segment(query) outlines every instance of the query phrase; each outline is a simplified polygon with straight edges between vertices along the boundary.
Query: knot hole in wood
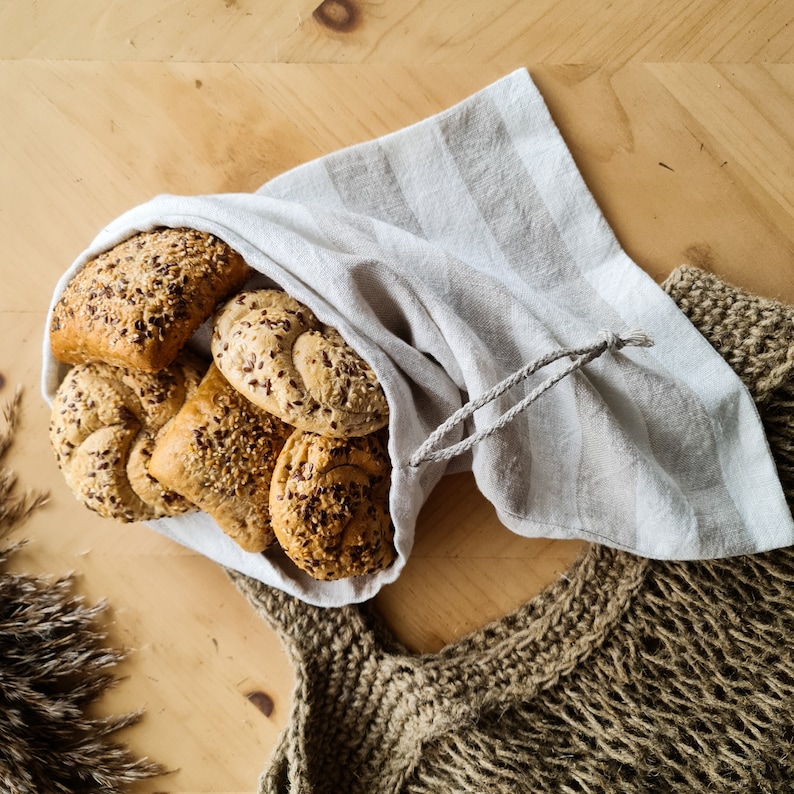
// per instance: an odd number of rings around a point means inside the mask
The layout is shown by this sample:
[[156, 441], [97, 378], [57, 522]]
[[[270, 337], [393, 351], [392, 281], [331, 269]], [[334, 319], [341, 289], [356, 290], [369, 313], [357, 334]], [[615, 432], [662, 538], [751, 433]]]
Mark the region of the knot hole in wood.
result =
[[360, 13], [358, 8], [352, 0], [325, 0], [313, 11], [313, 17], [322, 25], [336, 32], [350, 32], [357, 26], [360, 20]]

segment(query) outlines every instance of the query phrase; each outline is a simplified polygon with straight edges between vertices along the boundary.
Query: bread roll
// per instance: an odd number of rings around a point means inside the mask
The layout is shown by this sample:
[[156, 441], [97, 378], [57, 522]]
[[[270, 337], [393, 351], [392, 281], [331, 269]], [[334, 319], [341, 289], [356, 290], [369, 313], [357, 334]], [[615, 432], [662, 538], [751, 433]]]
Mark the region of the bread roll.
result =
[[205, 365], [189, 353], [183, 353], [172, 365], [155, 373], [145, 373], [98, 362], [76, 365], [67, 373], [54, 398], [49, 431], [52, 448], [68, 485], [80, 501], [100, 515], [126, 522], [151, 519], [182, 513], [195, 508], [188, 500], [158, 483], [148, 472], [151, 452], [158, 436], [197, 388]]
[[388, 509], [390, 466], [387, 453], [379, 433], [346, 440], [295, 430], [280, 453], [270, 488], [270, 507], [273, 529], [280, 544], [289, 558], [301, 569], [317, 579], [328, 580], [374, 573], [387, 567], [394, 559], [393, 532]]
[[185, 403], [167, 431], [158, 442], [150, 463], [150, 470], [163, 484], [184, 496], [214, 518], [221, 529], [248, 552], [260, 552], [276, 542], [270, 527], [269, 490], [276, 457], [293, 430], [276, 417], [253, 405], [226, 381], [215, 366], [211, 366], [195, 395]]
[[299, 429], [340, 438], [365, 435], [385, 426], [388, 421], [388, 404], [372, 369], [345, 342], [336, 330], [321, 324], [310, 310], [281, 290], [255, 290], [241, 293], [225, 303], [214, 318], [211, 346], [214, 361], [229, 382], [254, 403]]
[[155, 371], [169, 365], [196, 329], [211, 316], [220, 301], [241, 288], [252, 272], [240, 256], [218, 238], [195, 230], [165, 228], [136, 235], [90, 261], [71, 280], [53, 310], [49, 332], [50, 344], [54, 356], [63, 362], [75, 364], [96, 361], [147, 371]]

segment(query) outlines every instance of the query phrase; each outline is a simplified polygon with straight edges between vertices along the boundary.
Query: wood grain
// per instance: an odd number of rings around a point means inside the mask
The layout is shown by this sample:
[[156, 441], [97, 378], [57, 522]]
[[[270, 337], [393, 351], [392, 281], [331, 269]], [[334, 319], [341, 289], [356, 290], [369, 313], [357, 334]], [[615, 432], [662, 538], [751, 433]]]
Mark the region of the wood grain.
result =
[[[293, 677], [277, 637], [240, 596], [218, 567], [141, 526], [115, 526], [82, 509], [64, 486], [47, 444], [48, 409], [38, 395], [41, 340], [47, 305], [56, 279], [106, 222], [159, 192], [206, 193], [252, 189], [294, 165], [411, 124], [464, 98], [514, 68], [528, 66], [590, 189], [629, 255], [659, 281], [681, 262], [696, 263], [756, 292], [794, 303], [794, 65], [794, 5], [777, 2], [655, 2], [414, 0], [366, 2], [309, 2], [221, 0], [162, 3], [7, 1], [0, 6], [0, 228], [4, 242], [0, 302], [2, 398], [19, 382], [26, 387], [23, 422], [10, 459], [24, 484], [51, 490], [52, 502], [13, 535], [30, 541], [12, 560], [15, 568], [54, 574], [75, 570], [77, 589], [91, 600], [107, 598], [110, 640], [131, 650], [122, 681], [101, 706], [106, 713], [144, 706], [145, 719], [121, 738], [175, 770], [169, 777], [135, 787], [135, 792], [251, 792], [288, 714]], [[414, 552], [402, 577], [378, 596], [377, 605], [399, 638], [416, 651], [432, 651], [520, 604], [562, 573], [584, 544], [519, 538], [503, 528], [467, 473], [445, 478], [421, 513]], [[268, 717], [248, 698], [261, 691], [274, 705]]]
[[691, 263], [713, 270], [749, 290], [794, 302], [794, 226], [792, 222], [791, 133], [781, 121], [794, 99], [794, 75], [790, 65], [627, 64], [622, 67], [600, 66], [539, 67], [531, 71], [587, 183], [625, 250], [638, 264], [659, 280], [678, 264]]
[[[469, 0], [326, 0], [324, 14], [315, 14], [320, 0], [294, 0], [262, 3], [255, 0], [186, 0], [166, 4], [145, 0], [131, 4], [116, 0], [83, 0], [78, 4], [65, 4], [56, 0], [38, 0], [32, 5], [24, 0], [7, 0], [0, 9], [0, 58], [51, 59], [109, 61], [303, 63], [498, 64], [502, 69], [528, 63], [589, 64], [640, 62], [788, 62], [794, 54], [794, 8], [790, 3], [765, 0], [671, 0], [662, 4], [653, 0], [619, 0], [609, 3], [574, 0], [496, 0], [486, 3]], [[326, 22], [352, 16], [355, 23], [340, 30]]]

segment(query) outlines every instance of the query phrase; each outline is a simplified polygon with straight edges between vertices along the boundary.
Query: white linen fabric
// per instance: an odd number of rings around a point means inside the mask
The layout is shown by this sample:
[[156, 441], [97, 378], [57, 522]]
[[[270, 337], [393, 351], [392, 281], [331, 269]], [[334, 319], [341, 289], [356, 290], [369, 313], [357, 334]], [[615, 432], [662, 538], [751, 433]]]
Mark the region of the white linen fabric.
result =
[[[252, 194], [160, 196], [123, 214], [104, 229], [58, 283], [52, 302], [85, 261], [136, 232], [161, 226], [190, 227], [213, 233], [239, 251], [260, 275], [256, 283], [278, 285], [309, 306], [321, 321], [336, 327], [375, 370], [390, 404], [391, 509], [399, 558], [390, 569], [369, 577], [319, 583], [299, 571], [280, 552], [244, 553], [203, 513], [152, 522], [154, 528], [222, 564], [318, 605], [336, 606], [366, 600], [398, 576], [410, 554], [418, 511], [444, 472], [472, 468], [478, 487], [510, 530], [525, 536], [582, 538], [654, 558], [695, 559], [745, 554], [793, 544], [794, 527], [754, 404], [742, 383], [658, 286], [622, 250], [590, 194], [527, 71], [518, 70], [444, 112], [398, 132], [334, 153], [285, 173]], [[574, 348], [636, 328], [653, 338], [653, 347], [615, 346], [557, 383], [501, 428], [452, 460], [411, 460], [434, 429], [457, 410], [515, 372], [560, 349]], [[449, 445], [486, 428], [572, 361], [564, 355], [478, 409], [442, 439]], [[63, 374], [45, 342], [42, 390], [50, 401]]]

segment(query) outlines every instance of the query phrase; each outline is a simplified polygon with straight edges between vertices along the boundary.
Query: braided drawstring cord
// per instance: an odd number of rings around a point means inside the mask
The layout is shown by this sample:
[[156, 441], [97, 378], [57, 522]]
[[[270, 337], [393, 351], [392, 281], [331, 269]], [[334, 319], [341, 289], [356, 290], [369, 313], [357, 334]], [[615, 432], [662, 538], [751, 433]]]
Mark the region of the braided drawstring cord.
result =
[[[633, 329], [621, 334], [607, 329], [600, 331], [596, 340], [579, 347], [553, 351], [529, 363], [476, 398], [466, 403], [435, 429], [417, 449], [409, 460], [409, 465], [416, 467], [425, 462], [447, 460], [469, 450], [482, 440], [496, 433], [558, 382], [608, 351], [618, 351], [626, 346], [649, 347], [653, 345], [653, 339], [642, 330]], [[463, 422], [476, 411], [544, 367], [564, 357], [575, 357], [566, 367], [539, 385], [489, 426], [478, 431], [457, 443], [436, 449], [442, 438], [452, 429]]]

